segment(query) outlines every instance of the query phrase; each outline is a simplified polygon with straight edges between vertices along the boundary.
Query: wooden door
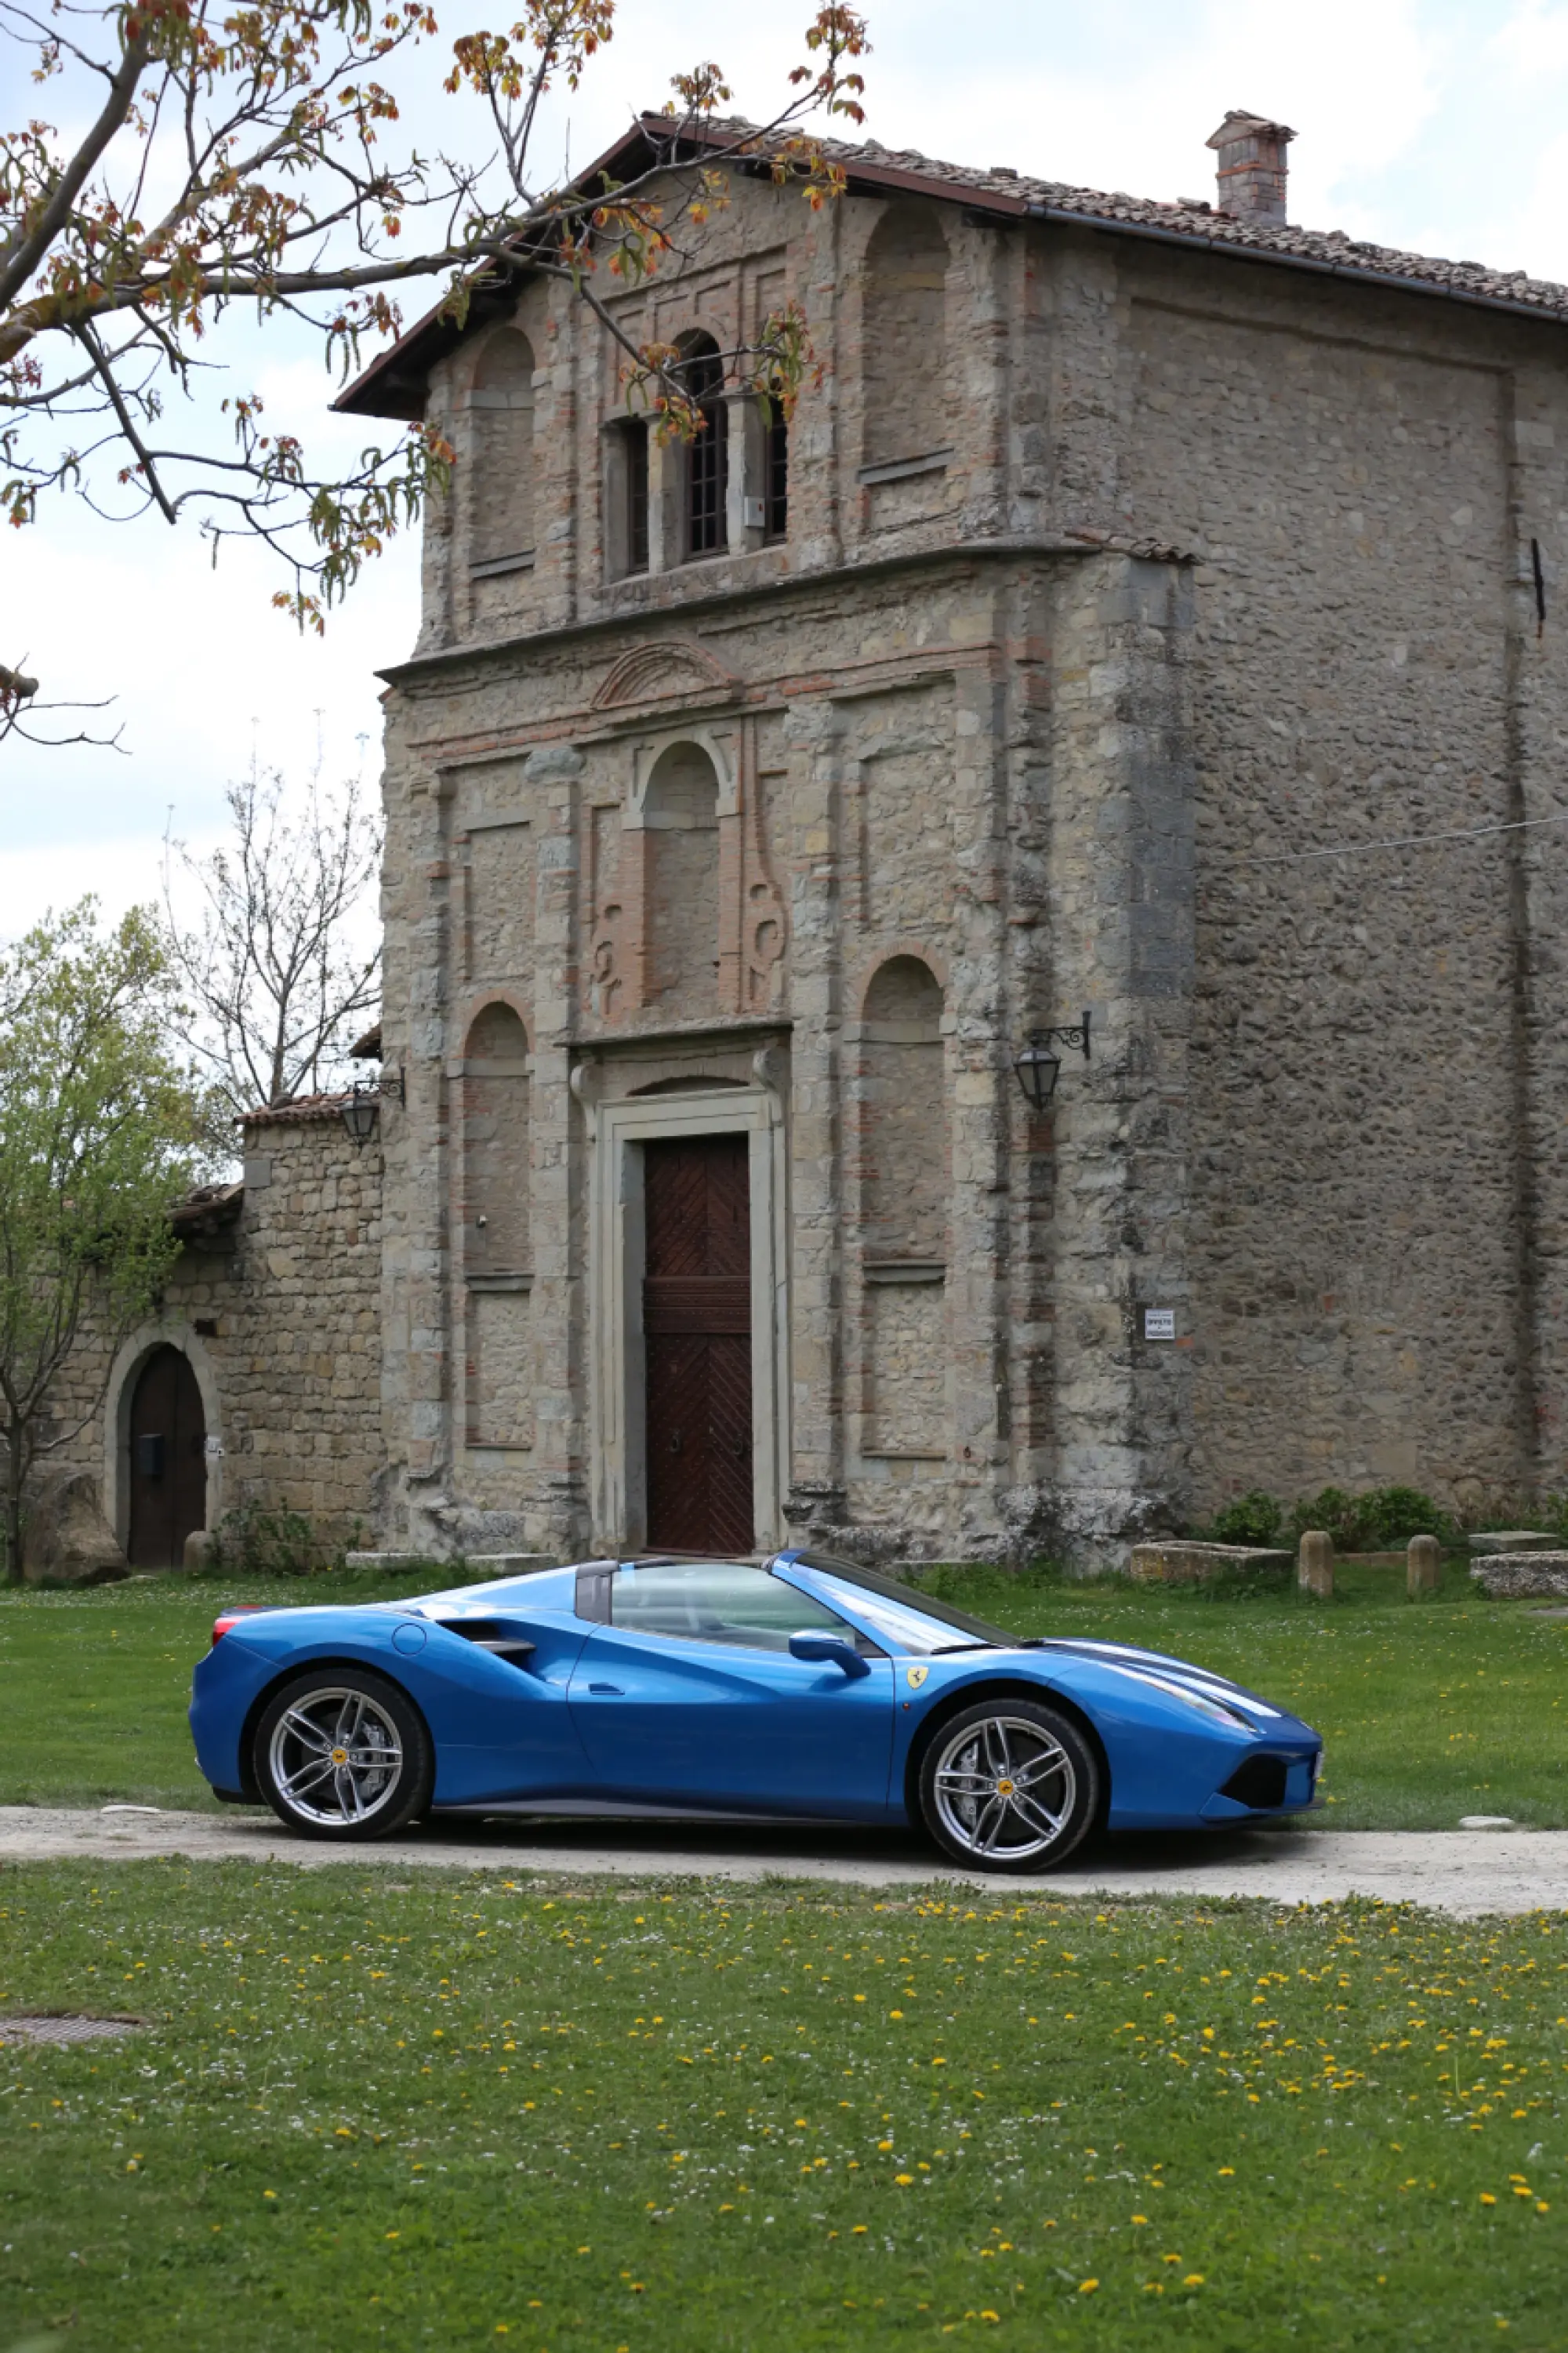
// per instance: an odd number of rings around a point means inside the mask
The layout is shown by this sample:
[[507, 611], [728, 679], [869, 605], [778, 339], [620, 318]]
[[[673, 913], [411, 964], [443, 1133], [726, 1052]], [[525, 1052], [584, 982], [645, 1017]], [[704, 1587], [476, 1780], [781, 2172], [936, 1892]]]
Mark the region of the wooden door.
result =
[[646, 1262], [643, 1307], [647, 1357], [647, 1540], [651, 1546], [689, 1551], [749, 1552], [753, 1543], [751, 1359], [750, 1187], [748, 1139], [741, 1134], [650, 1144], [645, 1147]]
[[189, 1359], [177, 1348], [168, 1345], [156, 1349], [142, 1366], [132, 1398], [130, 1419], [130, 1525], [127, 1556], [133, 1567], [181, 1567], [185, 1536], [205, 1525], [206, 1489], [205, 1420], [199, 1389]]

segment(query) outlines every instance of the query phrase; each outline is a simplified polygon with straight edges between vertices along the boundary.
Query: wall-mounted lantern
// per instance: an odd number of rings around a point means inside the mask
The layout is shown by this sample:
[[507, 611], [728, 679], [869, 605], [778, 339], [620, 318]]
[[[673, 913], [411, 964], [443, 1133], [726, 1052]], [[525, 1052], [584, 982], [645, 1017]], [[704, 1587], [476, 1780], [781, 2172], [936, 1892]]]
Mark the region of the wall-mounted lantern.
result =
[[357, 1148], [363, 1149], [374, 1134], [377, 1124], [380, 1098], [384, 1097], [403, 1103], [406, 1100], [403, 1074], [401, 1068], [383, 1074], [374, 1082], [355, 1082], [342, 1107], [342, 1116], [345, 1128]]
[[1050, 1050], [1053, 1039], [1065, 1047], [1080, 1050], [1086, 1061], [1090, 1059], [1090, 1010], [1085, 1009], [1080, 1024], [1032, 1031], [1027, 1043], [1012, 1063], [1027, 1103], [1036, 1113], [1043, 1110], [1052, 1098], [1061, 1067], [1060, 1058]]

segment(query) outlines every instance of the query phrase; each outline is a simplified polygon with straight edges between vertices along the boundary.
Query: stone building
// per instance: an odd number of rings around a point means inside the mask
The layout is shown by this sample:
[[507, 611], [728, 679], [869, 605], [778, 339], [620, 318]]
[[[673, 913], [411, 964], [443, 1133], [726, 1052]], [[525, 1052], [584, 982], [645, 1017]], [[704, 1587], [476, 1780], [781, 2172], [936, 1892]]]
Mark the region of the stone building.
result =
[[[333, 1127], [332, 1210], [294, 1205], [283, 1172], [328, 1130], [285, 1114], [247, 1145], [273, 1176], [238, 1211], [275, 1280], [333, 1304], [244, 1402], [259, 1482], [374, 1518], [379, 1542], [449, 1552], [823, 1539], [913, 1556], [1099, 1547], [1260, 1483], [1283, 1493], [1408, 1480], [1447, 1495], [1563, 1483], [1568, 676], [1557, 599], [1568, 522], [1568, 290], [1292, 227], [1284, 126], [1233, 115], [1217, 133], [1218, 201], [1146, 202], [861, 146], [837, 148], [848, 192], [820, 211], [744, 168], [689, 258], [639, 290], [599, 290], [631, 337], [679, 345], [707, 422], [691, 448], [661, 447], [627, 406], [613, 343], [584, 305], [530, 270], [477, 290], [464, 329], [428, 318], [343, 396], [354, 415], [438, 419], [458, 453], [451, 495], [427, 516], [419, 645], [387, 678], [384, 1069], [379, 1142], [360, 1159]], [[821, 367], [785, 431], [737, 386], [726, 355], [790, 299], [805, 310]], [[1032, 1033], [1084, 1025], [1048, 1103], [1029, 1102], [1014, 1067]], [[624, 180], [653, 153], [640, 128], [597, 166]]]
[[254, 1113], [244, 1124], [244, 1182], [204, 1187], [180, 1205], [174, 1221], [183, 1247], [153, 1315], [114, 1345], [88, 1329], [52, 1401], [57, 1443], [43, 1459], [23, 1544], [28, 1574], [81, 1578], [182, 1564], [190, 1536], [216, 1529], [249, 1506], [305, 1519], [315, 1546], [342, 1548], [369, 1541], [376, 1524], [384, 1458], [380, 1410], [380, 1150], [374, 1139], [356, 1148], [342, 1118], [344, 1097], [330, 1094]]
[[[547, 1550], [828, 1536], [914, 1555], [1100, 1542], [1256, 1483], [1528, 1484], [1562, 1478], [1563, 1159], [1564, 666], [1554, 596], [1568, 514], [1568, 291], [1289, 226], [1284, 126], [1233, 115], [1218, 133], [1218, 203], [1142, 201], [845, 145], [847, 195], [821, 211], [743, 169], [690, 257], [639, 290], [600, 290], [630, 335], [679, 346], [708, 421], [693, 448], [661, 447], [626, 406], [612, 340], [567, 290], [527, 271], [477, 294], [464, 330], [427, 319], [343, 396], [354, 415], [437, 418], [458, 452], [452, 495], [426, 522], [423, 627], [415, 656], [387, 672], [386, 1056], [407, 1096], [386, 1106], [382, 1332], [388, 1541]], [[733, 383], [724, 356], [791, 298], [805, 309], [822, 368], [784, 433]], [[1082, 1021], [1089, 1057], [1064, 1045], [1055, 1098], [1034, 1110], [1013, 1068], [1030, 1032]], [[652, 152], [635, 130], [600, 167], [624, 179]]]

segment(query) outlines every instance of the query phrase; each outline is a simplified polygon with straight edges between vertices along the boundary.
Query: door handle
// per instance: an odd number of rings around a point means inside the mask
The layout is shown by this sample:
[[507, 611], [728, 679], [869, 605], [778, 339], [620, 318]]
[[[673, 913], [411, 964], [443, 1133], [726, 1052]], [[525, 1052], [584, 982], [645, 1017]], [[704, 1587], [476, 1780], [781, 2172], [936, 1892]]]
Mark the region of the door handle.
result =
[[678, 1430], [672, 1434], [669, 1446], [669, 1451], [672, 1455], [679, 1455], [682, 1450], [681, 1432]]
[[588, 1689], [591, 1694], [614, 1695], [624, 1695], [622, 1687], [607, 1683], [590, 1683]]

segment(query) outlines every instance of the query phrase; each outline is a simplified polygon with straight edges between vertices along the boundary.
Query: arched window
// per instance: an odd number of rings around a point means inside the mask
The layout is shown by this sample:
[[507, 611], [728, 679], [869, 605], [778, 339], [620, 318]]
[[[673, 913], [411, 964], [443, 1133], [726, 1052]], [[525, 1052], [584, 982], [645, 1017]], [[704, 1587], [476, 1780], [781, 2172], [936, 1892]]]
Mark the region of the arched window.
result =
[[672, 1009], [679, 999], [696, 1013], [710, 1009], [716, 1001], [719, 945], [719, 860], [718, 776], [711, 758], [697, 743], [672, 744], [660, 755], [650, 776], [645, 802], [647, 999]]
[[944, 448], [951, 440], [946, 380], [946, 276], [950, 254], [935, 208], [921, 204], [900, 203], [887, 210], [869, 240], [865, 263], [864, 464], [895, 464]]
[[463, 1088], [464, 1270], [469, 1278], [518, 1275], [529, 1270], [530, 1113], [527, 1036], [520, 1017], [508, 1004], [495, 1003], [483, 1008], [471, 1025], [466, 1047]]
[[942, 1024], [942, 988], [927, 965], [913, 956], [898, 956], [880, 965], [871, 980], [864, 1003], [863, 1234], [866, 1261], [944, 1263], [947, 1255], [948, 1125]]
[[723, 396], [723, 368], [718, 346], [711, 335], [697, 331], [679, 339], [679, 376], [697, 410], [701, 424], [686, 451], [685, 553], [689, 559], [723, 552], [727, 545], [728, 417]]
[[481, 573], [521, 566], [532, 558], [535, 545], [533, 436], [534, 401], [534, 353], [527, 337], [513, 328], [501, 328], [491, 334], [483, 347], [468, 399], [473, 417], [470, 466], [471, 565]]
[[505, 1003], [492, 1003], [479, 1011], [468, 1032], [461, 1094], [463, 1275], [465, 1280], [464, 1361], [467, 1438], [470, 1445], [511, 1449], [531, 1446], [533, 1428], [533, 1353], [530, 1298], [530, 1089], [527, 1035], [518, 1014]]
[[950, 1146], [941, 984], [918, 957], [900, 956], [883, 965], [874, 976], [865, 997], [861, 1076], [861, 1188], [864, 1298], [862, 1381], [862, 1445], [869, 1454], [939, 1462], [950, 1449], [946, 1294]]

